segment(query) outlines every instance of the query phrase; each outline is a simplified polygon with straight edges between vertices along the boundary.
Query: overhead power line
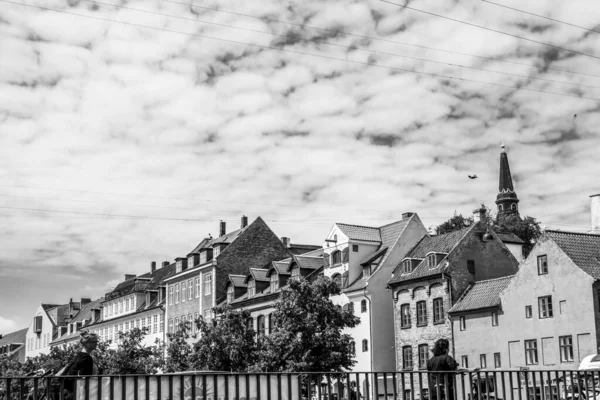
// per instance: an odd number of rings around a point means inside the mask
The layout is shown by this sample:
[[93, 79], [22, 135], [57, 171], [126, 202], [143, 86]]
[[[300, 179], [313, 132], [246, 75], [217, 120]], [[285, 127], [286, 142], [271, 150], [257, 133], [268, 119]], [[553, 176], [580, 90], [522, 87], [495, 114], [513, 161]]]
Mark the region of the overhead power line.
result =
[[600, 30], [592, 29], [571, 23], [534, 13], [516, 8], [486, 0], [481, 0], [483, 2], [495, 5], [501, 7], [530, 15], [549, 20], [555, 22], [575, 27], [588, 31], [596, 33], [600, 33]]
[[[343, 45], [320, 40], [315, 40], [309, 39], [308, 42], [318, 44], [322, 44], [345, 49], [350, 51], [357, 50], [368, 52], [373, 54], [391, 56], [438, 64], [485, 72], [489, 72], [504, 75], [528, 79], [537, 80], [581, 87], [587, 87], [599, 89], [600, 86], [589, 85], [569, 82], [546, 78], [487, 69], [423, 58], [388, 52], [373, 50], [364, 47]], [[231, 29], [253, 32], [278, 37], [286, 38], [287, 34], [279, 34], [266, 31], [247, 28], [238, 27], [230, 25], [170, 14], [141, 9], [94, 0], [83, 0], [91, 3], [139, 12], [167, 17], [180, 19], [200, 23], [224, 27]]]
[[256, 44], [234, 40], [215, 37], [193, 33], [189, 33], [145, 25], [82, 14], [35, 5], [21, 3], [9, 0], [0, 0], [0, 2], [41, 9], [75, 16], [121, 24], [143, 28], [152, 29], [172, 33], [181, 34], [229, 43], [238, 44], [259, 48], [291, 53], [355, 64], [417, 74], [439, 78], [468, 82], [507, 88], [515, 90], [551, 94], [559, 96], [600, 101], [600, 98], [596, 98], [572, 94], [562, 93], [555, 92], [502, 84], [463, 78], [441, 74], [425, 72], [403, 68], [387, 66], [370, 62], [364, 62], [339, 58], [320, 54], [316, 54], [302, 51], [278, 48], [278, 47]]
[[437, 17], [456, 22], [464, 24], [481, 29], [516, 38], [527, 41], [546, 46], [560, 50], [569, 52], [597, 59], [600, 59], [600, 57], [591, 54], [569, 49], [521, 36], [502, 31], [484, 26], [457, 19], [443, 15], [435, 13], [396, 3], [385, 0], [380, 0], [380, 1], [400, 7], [414, 11]]
[[[308, 25], [301, 23], [296, 23], [260, 16], [236, 12], [219, 8], [215, 8], [186, 3], [174, 0], [162, 0], [162, 1], [186, 6], [191, 8], [208, 10], [219, 13], [224, 13], [256, 19], [272, 23], [277, 23], [286, 25], [299, 27], [303, 29], [310, 29], [332, 33], [337, 35], [342, 34], [348, 36], [411, 47], [419, 48], [480, 59], [510, 64], [536, 68], [541, 68], [533, 64], [490, 57], [438, 48], [404, 42], [373, 36], [357, 34], [342, 30], [336, 30]], [[544, 67], [544, 69], [555, 71], [568, 73], [585, 76], [600, 77], [600, 75], [591, 74], [553, 67]]]

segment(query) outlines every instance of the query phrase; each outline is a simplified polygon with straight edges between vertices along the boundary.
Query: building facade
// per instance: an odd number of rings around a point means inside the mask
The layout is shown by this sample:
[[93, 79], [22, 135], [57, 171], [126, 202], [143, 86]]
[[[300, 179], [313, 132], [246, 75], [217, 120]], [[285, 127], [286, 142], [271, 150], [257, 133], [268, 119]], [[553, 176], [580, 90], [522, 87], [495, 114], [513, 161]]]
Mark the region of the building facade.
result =
[[28, 328], [20, 330], [3, 335], [0, 334], [0, 356], [7, 356], [13, 358], [22, 363], [25, 361], [26, 353], [26, 347], [25, 345]]
[[79, 341], [81, 330], [87, 330], [89, 326], [100, 320], [102, 311], [101, 304], [104, 298], [101, 298], [96, 300], [87, 302], [81, 302], [82, 305], [80, 310], [71, 318], [65, 320], [65, 326], [60, 327], [58, 336], [50, 343], [50, 347], [56, 346], [76, 344]]

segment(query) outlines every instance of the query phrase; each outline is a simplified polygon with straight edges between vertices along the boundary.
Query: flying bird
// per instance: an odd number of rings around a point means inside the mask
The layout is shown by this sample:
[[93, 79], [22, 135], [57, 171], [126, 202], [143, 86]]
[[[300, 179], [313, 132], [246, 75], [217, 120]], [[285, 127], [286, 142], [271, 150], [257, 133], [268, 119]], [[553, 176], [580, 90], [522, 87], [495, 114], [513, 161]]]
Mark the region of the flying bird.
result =
[[477, 179], [478, 178], [477, 175], [468, 175], [469, 179]]

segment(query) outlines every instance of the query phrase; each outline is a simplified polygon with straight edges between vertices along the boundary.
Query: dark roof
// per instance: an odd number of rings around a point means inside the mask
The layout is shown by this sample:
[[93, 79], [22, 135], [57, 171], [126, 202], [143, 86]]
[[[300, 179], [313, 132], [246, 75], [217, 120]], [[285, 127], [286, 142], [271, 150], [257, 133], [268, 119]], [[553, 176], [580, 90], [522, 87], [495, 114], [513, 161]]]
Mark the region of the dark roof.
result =
[[481, 281], [476, 282], [469, 287], [454, 306], [449, 311], [450, 313], [497, 307], [501, 306], [500, 294], [510, 283], [514, 275], [504, 277]]
[[173, 263], [165, 267], [157, 268], [153, 274], [151, 274], [151, 280], [146, 290], [156, 290], [165, 279], [175, 274], [176, 269], [176, 265], [177, 264]]
[[26, 334], [28, 330], [28, 328], [24, 328], [24, 329], [9, 333], [3, 336], [0, 340], [0, 346], [3, 346], [9, 344], [25, 343], [26, 339]]
[[[171, 264], [157, 269], [152, 273], [148, 272], [131, 279], [121, 282], [112, 290], [106, 294], [105, 300], [109, 300], [111, 298], [119, 297], [134, 292], [143, 292], [147, 290], [157, 290], [165, 279], [175, 274], [176, 268], [176, 263]], [[143, 279], [140, 283], [139, 279]]]
[[297, 255], [303, 254], [316, 250], [321, 249], [321, 246], [317, 245], [312, 245], [296, 244], [292, 243], [288, 249], [292, 254]]
[[287, 269], [290, 263], [291, 259], [289, 258], [281, 261], [275, 261], [271, 263], [271, 265], [268, 270], [267, 274], [269, 277], [272, 273], [272, 271], [276, 271], [278, 274], [283, 275], [290, 275], [290, 274]]
[[294, 259], [297, 263], [300, 268], [307, 269], [317, 269], [323, 266], [324, 262], [323, 258], [319, 257], [296, 256], [294, 256]]
[[524, 241], [517, 236], [513, 233], [509, 232], [499, 232], [495, 230], [494, 230], [497, 235], [502, 242], [507, 243], [511, 243], [524, 244]]
[[269, 279], [267, 276], [267, 269], [257, 268], [250, 268], [249, 273], [250, 271], [250, 274], [255, 280], [260, 281], [269, 281]]
[[499, 186], [499, 192], [507, 191], [514, 192], [514, 189], [510, 169], [507, 155], [503, 147], [501, 154], [500, 161]]
[[54, 304], [41, 304], [41, 307], [45, 310], [47, 310], [55, 308], [59, 306], [60, 305]]
[[84, 320], [93, 319], [93, 308], [99, 308], [101, 303], [105, 298], [101, 298], [90, 302], [84, 305], [81, 309], [73, 318], [70, 322], [83, 322]]
[[229, 274], [229, 279], [231, 283], [232, 283], [234, 287], [247, 287], [247, 283], [246, 285], [245, 281], [246, 276], [242, 275]]
[[571, 232], [548, 230], [544, 233], [554, 240], [557, 244], [573, 262], [585, 272], [596, 279], [600, 279], [600, 234], [594, 234]]
[[341, 223], [335, 223], [340, 229], [349, 239], [353, 240], [357, 240], [377, 242], [381, 242], [381, 236], [380, 232], [378, 228], [357, 225], [353, 225]]
[[470, 230], [479, 224], [474, 224], [469, 227], [459, 230], [440, 235], [433, 236], [425, 235], [421, 239], [407, 254], [405, 258], [422, 259], [423, 261], [409, 274], [403, 274], [402, 261], [400, 261], [396, 267], [388, 284], [391, 284], [407, 280], [435, 275], [441, 273], [443, 263], [439, 263], [433, 268], [428, 267], [425, 258], [427, 254], [432, 252], [439, 253], [444, 253], [448, 254], [467, 234]]

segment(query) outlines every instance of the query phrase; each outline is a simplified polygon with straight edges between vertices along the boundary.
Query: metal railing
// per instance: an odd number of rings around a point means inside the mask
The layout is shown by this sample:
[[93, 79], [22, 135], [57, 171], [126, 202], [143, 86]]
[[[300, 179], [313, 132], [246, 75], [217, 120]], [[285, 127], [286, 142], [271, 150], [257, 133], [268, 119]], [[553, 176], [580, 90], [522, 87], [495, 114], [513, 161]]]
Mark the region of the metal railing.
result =
[[33, 376], [21, 377], [0, 377], [0, 400], [154, 400], [158, 399], [187, 400], [247, 399], [290, 400], [471, 400], [600, 400], [600, 371], [528, 370], [483, 370], [476, 372], [430, 372], [422, 371], [323, 373], [236, 373], [214, 372], [186, 372], [175, 374], [74, 377]]

